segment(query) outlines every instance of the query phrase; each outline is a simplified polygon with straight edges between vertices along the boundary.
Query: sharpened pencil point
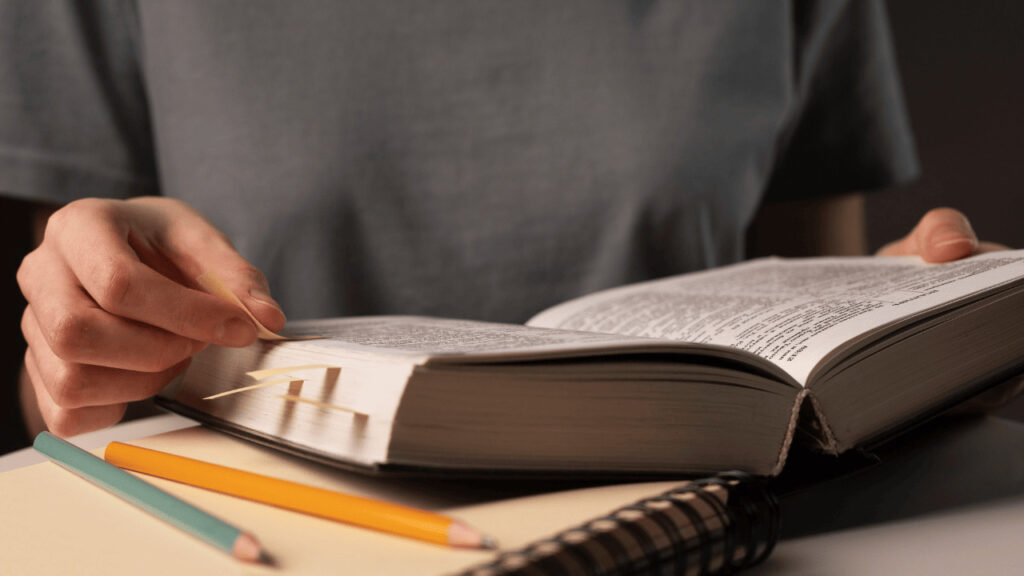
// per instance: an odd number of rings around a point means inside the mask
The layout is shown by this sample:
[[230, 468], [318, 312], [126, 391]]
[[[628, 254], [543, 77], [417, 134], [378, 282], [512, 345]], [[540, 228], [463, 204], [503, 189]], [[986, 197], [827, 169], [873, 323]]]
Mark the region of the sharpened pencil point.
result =
[[448, 544], [453, 547], [480, 549], [493, 549], [497, 547], [496, 541], [489, 536], [483, 534], [463, 523], [455, 519], [449, 526], [448, 531]]
[[253, 536], [243, 532], [236, 539], [232, 549], [232, 555], [237, 559], [248, 562], [260, 562], [263, 556], [260, 544]]
[[481, 539], [480, 548], [490, 550], [495, 550], [498, 548], [498, 544], [496, 540], [492, 537], [488, 535], [482, 535]]

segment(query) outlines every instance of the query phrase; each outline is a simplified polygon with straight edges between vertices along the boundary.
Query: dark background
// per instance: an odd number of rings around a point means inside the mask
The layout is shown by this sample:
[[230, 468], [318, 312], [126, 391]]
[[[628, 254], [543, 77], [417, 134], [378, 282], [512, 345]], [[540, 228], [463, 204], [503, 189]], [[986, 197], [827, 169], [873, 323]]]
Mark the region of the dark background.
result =
[[[968, 214], [980, 238], [1024, 249], [1024, 229], [1021, 208], [1024, 204], [1024, 32], [1024, 2], [1009, 0], [977, 0], [970, 2], [950, 0], [892, 0], [887, 4], [909, 112], [917, 142], [923, 176], [911, 186], [868, 196], [869, 239], [872, 251], [905, 234], [927, 208], [950, 205]], [[1024, 395], [999, 413], [1024, 420]]]
[[906, 233], [926, 208], [941, 205], [956, 207], [968, 214], [981, 238], [1024, 248], [1024, 231], [1017, 213], [1024, 187], [1024, 42], [1024, 3], [1011, 0], [978, 0], [964, 3], [951, 0], [895, 0], [887, 3], [906, 97], [923, 170], [922, 178], [911, 187], [870, 195], [868, 206], [872, 250]]
[[[868, 199], [869, 237], [872, 250], [907, 233], [927, 208], [950, 205], [968, 214], [981, 238], [1024, 248], [1024, 229], [1019, 220], [1020, 193], [1024, 188], [1024, 107], [1021, 103], [1024, 86], [1024, 2], [997, 0], [954, 1], [894, 0], [888, 6], [904, 87], [923, 170], [923, 178], [909, 187], [871, 194]], [[0, 301], [8, 303], [0, 309], [0, 387], [9, 392], [14, 386], [16, 372], [24, 350], [18, 327], [23, 304], [13, 275], [29, 244], [30, 217], [23, 203], [0, 198], [0, 233], [5, 242], [0, 268]], [[8, 433], [18, 415], [11, 394], [0, 394], [0, 454], [20, 446], [24, 439]], [[1000, 412], [1024, 420], [1024, 396]]]

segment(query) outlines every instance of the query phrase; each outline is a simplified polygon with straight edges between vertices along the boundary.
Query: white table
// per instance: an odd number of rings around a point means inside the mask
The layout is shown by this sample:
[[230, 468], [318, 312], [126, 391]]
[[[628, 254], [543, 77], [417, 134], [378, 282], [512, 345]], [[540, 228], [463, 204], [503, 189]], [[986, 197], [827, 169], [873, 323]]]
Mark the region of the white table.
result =
[[[899, 440], [884, 463], [862, 473], [822, 484], [783, 499], [783, 520], [790, 532], [824, 532], [782, 540], [766, 563], [747, 572], [756, 576], [783, 574], [1024, 574], [1024, 423], [990, 419], [943, 424], [924, 434]], [[167, 415], [131, 422], [71, 439], [85, 449], [96, 449], [113, 440], [126, 441], [195, 425], [192, 421], [178, 416]], [[43, 461], [31, 448], [0, 457], [0, 472]]]
[[[101, 430], [79, 435], [68, 440], [87, 451], [103, 447], [111, 441], [120, 441], [124, 442], [161, 433], [197, 425], [194, 421], [174, 414], [166, 414], [123, 423]], [[0, 473], [26, 466], [46, 461], [47, 458], [30, 447], [0, 456]]]

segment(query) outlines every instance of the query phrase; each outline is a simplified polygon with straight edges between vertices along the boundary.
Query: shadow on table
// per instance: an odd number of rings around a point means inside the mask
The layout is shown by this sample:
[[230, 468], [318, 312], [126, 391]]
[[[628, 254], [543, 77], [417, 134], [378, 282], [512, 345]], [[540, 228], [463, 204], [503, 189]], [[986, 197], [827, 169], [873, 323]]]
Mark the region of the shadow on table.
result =
[[[1024, 493], [1024, 423], [987, 416], [946, 416], [887, 444], [871, 454], [838, 459], [797, 452], [780, 480], [783, 539], [902, 519], [1003, 498]], [[827, 480], [813, 480], [817, 476], [832, 477]]]

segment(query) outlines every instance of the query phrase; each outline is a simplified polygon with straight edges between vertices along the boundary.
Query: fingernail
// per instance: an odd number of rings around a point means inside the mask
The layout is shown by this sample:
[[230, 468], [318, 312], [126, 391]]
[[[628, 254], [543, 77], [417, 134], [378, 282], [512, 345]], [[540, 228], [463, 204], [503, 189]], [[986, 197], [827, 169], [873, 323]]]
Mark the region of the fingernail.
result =
[[253, 342], [256, 337], [256, 329], [252, 322], [238, 318], [232, 318], [221, 325], [218, 331], [217, 338], [217, 343], [226, 346], [244, 346]]
[[952, 245], [960, 244], [969, 245], [973, 247], [975, 243], [972, 239], [963, 237], [961, 237], [946, 239], [948, 240], [941, 240], [933, 242], [932, 246], [935, 248], [939, 248]]
[[283, 312], [280, 306], [270, 295], [264, 288], [255, 287], [250, 289], [249, 294], [252, 298], [262, 303], [273, 307]]
[[964, 244], [976, 246], [977, 240], [970, 229], [965, 230], [960, 228], [949, 227], [938, 230], [932, 234], [929, 242], [931, 246], [937, 248], [957, 244]]

